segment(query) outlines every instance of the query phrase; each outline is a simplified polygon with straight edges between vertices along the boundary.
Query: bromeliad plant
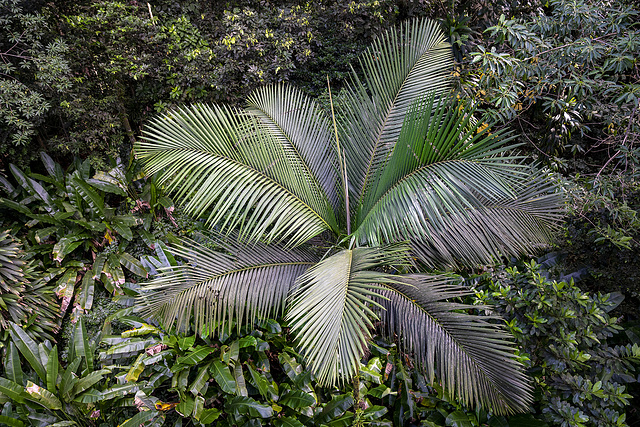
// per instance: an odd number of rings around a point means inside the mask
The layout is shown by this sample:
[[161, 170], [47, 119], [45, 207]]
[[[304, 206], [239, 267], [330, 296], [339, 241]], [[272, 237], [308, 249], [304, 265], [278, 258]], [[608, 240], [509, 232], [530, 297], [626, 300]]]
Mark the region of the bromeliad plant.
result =
[[2, 348], [9, 339], [9, 326], [12, 322], [18, 324], [25, 333], [38, 340], [53, 339], [58, 329], [60, 320], [53, 290], [53, 286], [47, 285], [43, 280], [34, 280], [34, 270], [33, 263], [29, 260], [25, 260], [25, 253], [20, 242], [7, 230], [0, 232], [0, 348]]
[[[0, 197], [0, 208], [8, 208], [6, 219], [12, 218], [24, 237], [25, 249], [39, 270], [34, 274], [40, 284], [54, 284], [56, 293], [61, 299], [60, 310], [61, 318], [71, 306], [75, 315], [92, 308], [96, 281], [101, 282], [110, 294], [124, 294], [125, 275], [123, 267], [139, 276], [146, 277], [146, 271], [137, 259], [128, 252], [128, 244], [134, 240], [134, 233], [139, 234], [143, 241], [153, 241], [151, 234], [138, 226], [141, 220], [129, 212], [121, 213], [109, 205], [109, 197], [126, 197], [128, 193], [126, 175], [121, 165], [108, 172], [99, 172], [94, 175], [89, 161], [74, 163], [66, 172], [46, 154], [42, 152], [41, 156], [47, 175], [22, 170], [10, 164], [10, 171], [17, 185], [0, 178], [0, 187], [7, 197]], [[144, 227], [150, 227], [150, 221], [144, 221]], [[131, 199], [137, 200], [136, 193]]]
[[398, 339], [432, 381], [436, 372], [448, 392], [455, 392], [462, 402], [484, 405], [499, 414], [526, 410], [531, 400], [529, 384], [504, 331], [482, 318], [464, 314], [466, 306], [446, 300], [466, 292], [446, 276], [421, 273], [426, 268], [448, 268], [492, 262], [496, 257], [534, 250], [551, 241], [553, 228], [561, 216], [563, 198], [546, 175], [525, 165], [522, 158], [510, 154], [504, 135], [475, 120], [469, 105], [450, 101], [448, 79], [452, 63], [450, 48], [434, 23], [423, 19], [382, 35], [361, 58], [364, 80], [354, 73], [340, 110], [326, 114], [315, 102], [293, 88], [283, 85], [257, 89], [243, 111], [219, 106], [196, 105], [175, 110], [152, 121], [135, 150], [183, 204], [185, 211], [205, 220], [212, 230], [212, 241], [185, 241], [172, 250], [189, 261], [182, 266], [166, 268], [147, 288], [141, 302], [142, 312], [160, 319], [167, 327], [188, 328], [192, 320], [198, 332], [229, 329], [234, 320], [239, 325], [286, 310], [286, 319], [312, 372], [321, 384], [333, 384], [356, 377], [376, 321], [381, 320], [386, 334]]

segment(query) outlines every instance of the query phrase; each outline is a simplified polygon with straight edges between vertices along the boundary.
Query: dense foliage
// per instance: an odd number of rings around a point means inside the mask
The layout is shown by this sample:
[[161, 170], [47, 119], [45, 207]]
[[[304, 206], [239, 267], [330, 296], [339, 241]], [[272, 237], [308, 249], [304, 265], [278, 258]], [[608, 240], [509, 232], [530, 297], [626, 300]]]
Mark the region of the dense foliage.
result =
[[[512, 333], [520, 345], [520, 356], [525, 362], [538, 390], [538, 417], [554, 425], [587, 426], [626, 426], [626, 410], [631, 404], [630, 388], [638, 390], [640, 351], [640, 341], [635, 334], [625, 335], [618, 319], [609, 314], [624, 298], [619, 294], [586, 294], [575, 285], [572, 275], [555, 281], [535, 260], [494, 272], [476, 287], [477, 301], [494, 307], [495, 312], [503, 316]], [[555, 264], [556, 254], [541, 260], [546, 266]]]
[[[192, 0], [120, 1], [106, 0], [58, 1], [0, 0], [0, 339], [0, 425], [204, 425], [255, 425], [622, 426], [640, 423], [638, 375], [640, 284], [640, 199], [638, 174], [640, 122], [640, 33], [638, 5], [631, 0], [499, 0], [491, 1], [355, 0], [350, 2], [289, 0], [202, 2]], [[494, 310], [465, 308], [465, 313], [500, 315], [515, 338], [518, 360], [523, 363], [535, 389], [529, 414], [507, 417], [465, 406], [438, 383], [430, 384], [405, 348], [383, 338], [389, 332], [376, 328], [353, 381], [336, 388], [322, 386], [308, 370], [289, 326], [283, 319], [259, 321], [221, 334], [186, 335], [133, 313], [132, 305], [146, 276], [182, 261], [167, 249], [177, 236], [198, 239], [205, 226], [172, 205], [157, 177], [146, 175], [130, 154], [150, 118], [185, 103], [212, 102], [242, 107], [250, 94], [263, 85], [291, 83], [318, 101], [318, 108], [331, 116], [327, 74], [335, 109], [348, 108], [349, 76], [365, 48], [386, 29], [416, 15], [438, 19], [457, 59], [452, 79], [457, 97], [487, 116], [485, 134], [510, 130], [529, 163], [554, 170], [569, 198], [569, 215], [557, 242], [560, 255], [493, 269], [480, 277], [463, 270], [476, 293], [454, 302], [491, 304]], [[459, 253], [448, 260], [460, 267]]]

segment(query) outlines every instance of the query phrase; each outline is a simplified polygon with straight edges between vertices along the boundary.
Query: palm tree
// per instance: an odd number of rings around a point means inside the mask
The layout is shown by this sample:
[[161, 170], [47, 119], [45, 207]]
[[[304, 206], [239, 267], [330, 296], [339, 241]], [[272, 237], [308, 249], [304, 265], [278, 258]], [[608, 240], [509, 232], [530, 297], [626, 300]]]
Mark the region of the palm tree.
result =
[[483, 405], [501, 414], [527, 410], [531, 400], [529, 383], [505, 332], [485, 318], [464, 313], [469, 307], [448, 300], [468, 292], [446, 275], [423, 273], [491, 262], [501, 256], [532, 251], [548, 243], [562, 212], [562, 196], [545, 174], [526, 165], [520, 156], [510, 155], [509, 138], [475, 119], [473, 107], [450, 99], [451, 50], [433, 21], [416, 20], [379, 37], [361, 58], [363, 80], [355, 72], [337, 112], [328, 115], [319, 105], [296, 89], [282, 84], [254, 91], [245, 109], [198, 105], [177, 109], [153, 120], [146, 129], [144, 140], [135, 146], [136, 155], [145, 160], [149, 173], [158, 173], [188, 213], [205, 220], [212, 231], [207, 241], [185, 240], [172, 251], [189, 261], [167, 270], [148, 285], [140, 304], [143, 312], [164, 322], [167, 327], [218, 330], [284, 312], [301, 351], [320, 384], [337, 384], [355, 376], [372, 334], [374, 322], [381, 321], [386, 335], [395, 339], [433, 379], [435, 375], [465, 403]]

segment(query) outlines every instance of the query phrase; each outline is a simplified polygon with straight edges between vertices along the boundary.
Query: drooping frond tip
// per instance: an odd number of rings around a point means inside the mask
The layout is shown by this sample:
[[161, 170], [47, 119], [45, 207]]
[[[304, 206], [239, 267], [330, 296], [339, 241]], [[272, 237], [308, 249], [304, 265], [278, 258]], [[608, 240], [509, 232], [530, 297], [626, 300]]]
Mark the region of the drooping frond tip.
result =
[[479, 308], [448, 301], [469, 293], [468, 289], [456, 285], [451, 277], [441, 276], [412, 275], [404, 277], [405, 284], [390, 284], [381, 294], [382, 298], [377, 301], [383, 309], [380, 314], [387, 335], [392, 339], [399, 338], [402, 349], [413, 355], [418, 367], [425, 370], [432, 384], [436, 376], [447, 391], [468, 405], [480, 405], [498, 414], [508, 414], [527, 411], [532, 403], [532, 388], [521, 364], [516, 360], [515, 349], [503, 328], [489, 322], [489, 318], [468, 314], [467, 310]]

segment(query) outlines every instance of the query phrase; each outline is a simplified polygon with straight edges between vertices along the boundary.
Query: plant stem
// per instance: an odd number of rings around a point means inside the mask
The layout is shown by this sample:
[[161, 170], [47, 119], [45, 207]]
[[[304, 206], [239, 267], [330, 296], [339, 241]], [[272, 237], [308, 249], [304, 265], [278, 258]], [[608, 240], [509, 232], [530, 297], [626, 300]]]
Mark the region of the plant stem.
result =
[[343, 156], [341, 151], [338, 134], [337, 127], [334, 110], [330, 85], [329, 77], [327, 74], [327, 80], [330, 104], [334, 130], [335, 134], [336, 142], [340, 173], [342, 178], [344, 188], [345, 198], [346, 221], [347, 231], [347, 235], [351, 235], [350, 210], [349, 202], [348, 183], [346, 167], [346, 160]]

